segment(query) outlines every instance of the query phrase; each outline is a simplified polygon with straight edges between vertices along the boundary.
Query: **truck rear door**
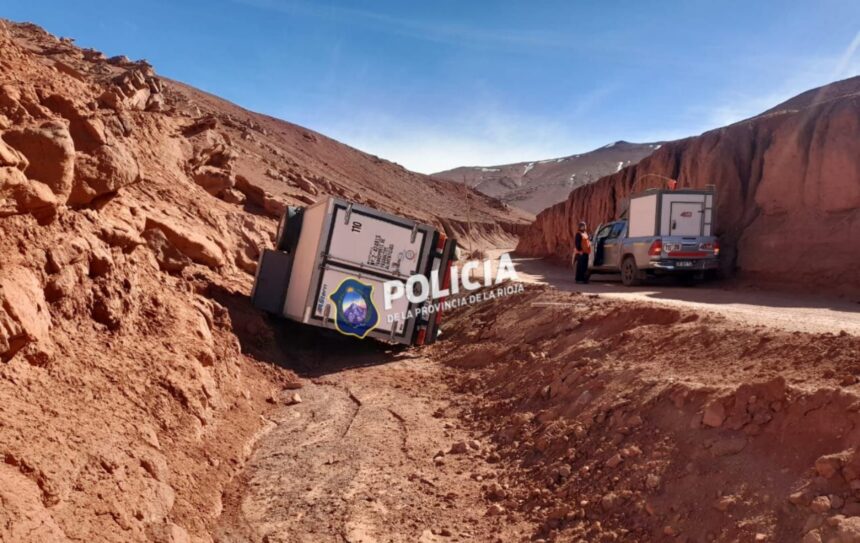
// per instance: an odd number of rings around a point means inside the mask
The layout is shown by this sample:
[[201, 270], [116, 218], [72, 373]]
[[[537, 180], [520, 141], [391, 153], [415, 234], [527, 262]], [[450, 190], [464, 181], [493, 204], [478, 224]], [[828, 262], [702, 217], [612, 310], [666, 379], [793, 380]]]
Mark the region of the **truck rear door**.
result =
[[418, 273], [427, 234], [422, 228], [403, 227], [403, 221], [388, 220], [379, 213], [373, 214], [354, 209], [335, 206], [329, 245], [327, 249], [327, 257], [329, 261], [362, 268], [389, 276], [406, 277]]
[[[417, 325], [422, 324], [415, 318], [389, 320], [389, 316], [400, 317], [407, 312], [418, 308], [417, 304], [410, 303], [405, 296], [395, 301], [393, 307], [386, 310], [383, 303], [384, 282], [395, 279], [404, 282], [411, 275], [429, 273], [435, 231], [432, 227], [357, 204], [336, 200], [332, 206], [320, 248], [318, 264], [311, 284], [316, 286], [311, 290], [304, 322], [330, 327], [338, 312], [331, 297], [348, 278], [353, 278], [370, 287], [370, 300], [379, 316], [378, 324], [370, 331], [370, 336], [410, 344]], [[345, 315], [349, 307], [341, 307]]]
[[703, 223], [704, 203], [700, 202], [681, 202], [675, 201], [670, 203], [670, 236], [698, 236], [702, 235]]
[[[324, 266], [320, 281], [316, 304], [313, 313], [315, 319], [326, 321], [333, 319], [336, 314], [337, 310], [332, 304], [331, 294], [337, 290], [341, 283], [349, 278], [355, 278], [364, 283], [372, 286], [371, 295], [373, 303], [379, 315], [379, 320], [375, 330], [397, 337], [405, 336], [408, 321], [396, 318], [392, 321], [388, 315], [399, 316], [410, 309], [410, 304], [405, 296], [393, 301], [393, 307], [387, 311], [384, 307], [384, 291], [383, 284], [386, 279], [373, 274], [364, 274], [328, 263]], [[348, 306], [341, 309], [347, 310]]]

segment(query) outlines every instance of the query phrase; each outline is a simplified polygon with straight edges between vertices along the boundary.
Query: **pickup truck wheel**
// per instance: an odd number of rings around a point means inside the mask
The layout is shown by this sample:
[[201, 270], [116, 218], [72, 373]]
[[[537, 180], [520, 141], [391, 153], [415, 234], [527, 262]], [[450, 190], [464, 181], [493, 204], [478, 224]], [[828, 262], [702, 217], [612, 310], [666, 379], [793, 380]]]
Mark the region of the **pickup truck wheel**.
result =
[[621, 271], [622, 283], [626, 286], [638, 286], [642, 282], [640, 273], [633, 257], [629, 256], [622, 261]]
[[697, 282], [697, 277], [695, 273], [684, 273], [678, 276], [678, 281], [681, 286], [688, 287], [695, 286]]

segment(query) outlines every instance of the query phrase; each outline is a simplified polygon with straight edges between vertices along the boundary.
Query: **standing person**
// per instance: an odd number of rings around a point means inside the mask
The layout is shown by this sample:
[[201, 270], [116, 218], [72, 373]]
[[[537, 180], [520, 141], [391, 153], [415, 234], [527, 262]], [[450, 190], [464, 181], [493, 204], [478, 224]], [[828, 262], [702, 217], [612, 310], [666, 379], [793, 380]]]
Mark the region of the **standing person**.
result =
[[588, 283], [588, 277], [587, 273], [588, 265], [588, 259], [591, 252], [591, 243], [586, 230], [587, 226], [584, 220], [578, 223], [578, 230], [575, 235], [574, 246], [575, 272], [575, 282], [579, 284], [584, 284]]

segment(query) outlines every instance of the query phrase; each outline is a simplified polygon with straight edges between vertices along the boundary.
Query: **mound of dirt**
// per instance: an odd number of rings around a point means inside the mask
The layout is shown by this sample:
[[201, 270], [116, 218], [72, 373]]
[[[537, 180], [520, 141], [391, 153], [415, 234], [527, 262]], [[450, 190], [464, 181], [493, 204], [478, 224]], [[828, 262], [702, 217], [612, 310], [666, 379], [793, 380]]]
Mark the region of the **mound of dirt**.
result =
[[857, 541], [860, 518], [860, 497], [855, 452], [858, 443], [860, 339], [851, 335], [790, 333], [762, 328], [743, 329], [733, 322], [655, 305], [623, 303], [531, 286], [524, 294], [508, 299], [503, 312], [496, 304], [475, 305], [459, 312], [448, 324], [453, 333], [436, 347], [437, 357], [462, 370], [451, 379], [471, 400], [476, 421], [509, 469], [499, 480], [503, 493], [488, 490], [487, 503], [496, 503], [513, 522], [535, 521], [540, 527], [534, 537], [550, 541]]
[[247, 301], [260, 248], [271, 244], [277, 217], [288, 204], [308, 203], [328, 192], [440, 225], [475, 242], [508, 241], [526, 218], [467, 188], [414, 174], [388, 162], [353, 150], [309, 130], [253, 113], [157, 75], [149, 64], [79, 48], [68, 39], [57, 39], [33, 25], [0, 22], [0, 404], [0, 502], [0, 541], [208, 542], [222, 511], [222, 493], [242, 467], [259, 432], [270, 427], [263, 416], [286, 397], [286, 390], [300, 385], [295, 375], [276, 366], [284, 362], [268, 326]]
[[585, 219], [591, 227], [620, 216], [629, 194], [663, 182], [645, 174], [657, 174], [677, 179], [680, 187], [703, 187], [712, 183], [717, 189], [717, 233], [721, 238], [723, 271], [763, 283], [803, 284], [807, 287], [860, 293], [860, 253], [850, 249], [860, 241], [860, 156], [856, 151], [860, 137], [860, 76], [806, 92], [756, 117], [688, 139], [668, 143], [641, 162], [572, 192], [567, 200], [542, 212], [519, 241], [518, 252], [533, 256], [558, 256], [568, 263], [577, 222]]

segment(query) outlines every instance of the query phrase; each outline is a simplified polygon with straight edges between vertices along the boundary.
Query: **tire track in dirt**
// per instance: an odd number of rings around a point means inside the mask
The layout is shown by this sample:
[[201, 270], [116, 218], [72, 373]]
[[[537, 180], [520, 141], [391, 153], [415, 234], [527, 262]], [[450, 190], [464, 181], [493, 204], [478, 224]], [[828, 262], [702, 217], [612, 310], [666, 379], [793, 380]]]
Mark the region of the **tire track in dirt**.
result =
[[485, 445], [452, 455], [451, 446], [477, 440], [457, 421], [458, 409], [452, 405], [442, 365], [428, 359], [407, 355], [383, 364], [342, 370], [311, 381], [301, 390], [302, 403], [283, 407], [273, 418], [277, 426], [261, 440], [222, 518], [221, 542], [314, 543], [437, 542], [519, 540], [532, 529], [524, 524], [510, 523], [502, 517], [486, 517], [488, 506], [482, 485], [495, 478], [500, 467], [485, 460], [492, 451]]

